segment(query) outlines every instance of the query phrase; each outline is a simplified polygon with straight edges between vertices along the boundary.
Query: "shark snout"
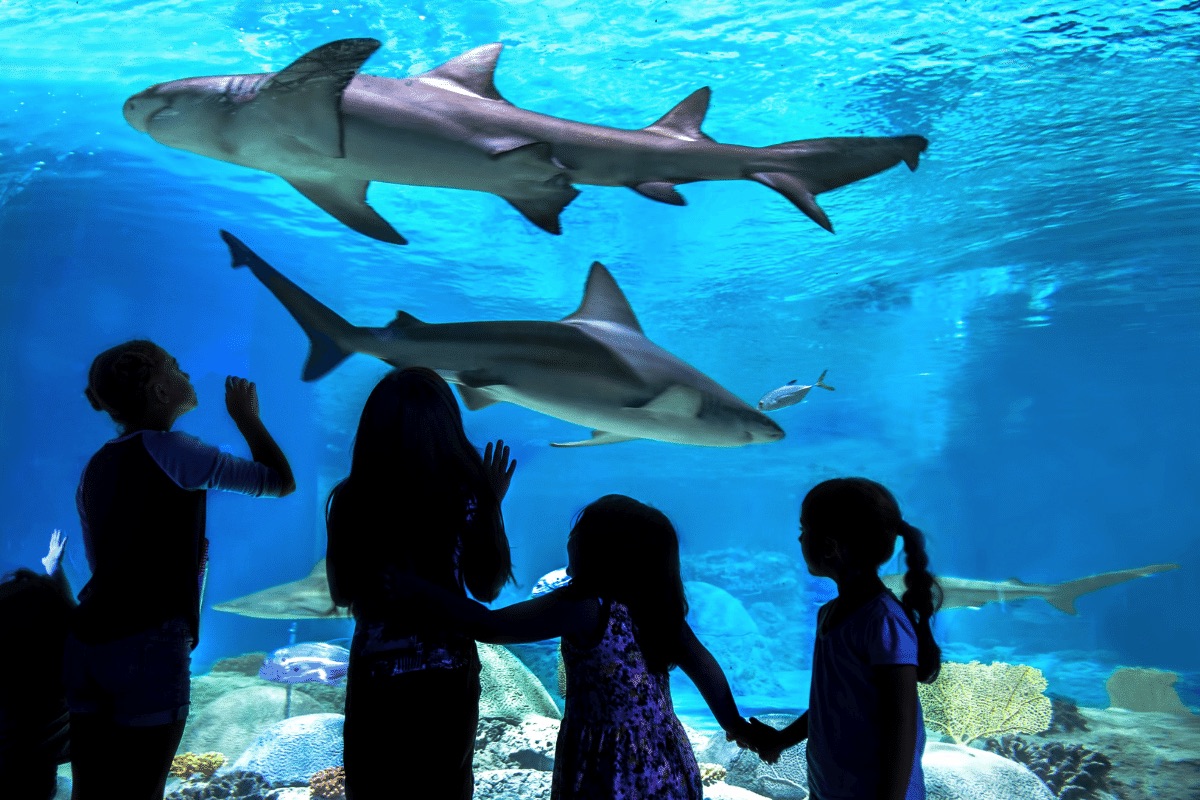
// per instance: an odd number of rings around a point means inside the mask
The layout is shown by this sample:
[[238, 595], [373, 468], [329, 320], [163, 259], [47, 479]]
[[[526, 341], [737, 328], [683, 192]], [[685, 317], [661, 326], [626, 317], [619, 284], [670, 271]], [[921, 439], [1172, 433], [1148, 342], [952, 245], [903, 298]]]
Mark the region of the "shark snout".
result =
[[130, 97], [125, 102], [123, 108], [123, 114], [128, 124], [136, 130], [143, 133], [149, 133], [149, 121], [155, 114], [170, 106], [169, 98], [156, 95], [153, 89], [149, 89]]

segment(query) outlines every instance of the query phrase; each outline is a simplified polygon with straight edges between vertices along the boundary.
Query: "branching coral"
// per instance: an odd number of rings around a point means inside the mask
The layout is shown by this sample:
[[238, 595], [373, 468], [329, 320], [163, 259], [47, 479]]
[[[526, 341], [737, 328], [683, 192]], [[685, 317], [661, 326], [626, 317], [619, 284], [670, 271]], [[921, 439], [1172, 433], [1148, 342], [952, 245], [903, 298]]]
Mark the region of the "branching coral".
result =
[[321, 770], [311, 777], [310, 784], [310, 796], [316, 800], [345, 800], [345, 771], [343, 766], [339, 766]]
[[191, 780], [197, 777], [207, 780], [224, 764], [226, 760], [224, 755], [218, 752], [209, 752], [202, 754], [186, 752], [177, 755], [172, 759], [170, 774], [185, 780]]
[[711, 786], [717, 783], [725, 780], [727, 773], [725, 767], [714, 763], [699, 763], [699, 767], [703, 786]]
[[1089, 731], [1086, 719], [1080, 712], [1076, 703], [1070, 699], [1054, 694], [1049, 694], [1052, 704], [1052, 711], [1050, 727], [1040, 735], [1046, 736], [1055, 733], [1069, 733], [1075, 731]]
[[986, 665], [973, 661], [967, 664], [951, 662], [943, 664], [938, 678], [934, 683], [918, 685], [925, 722], [931, 728], [942, 731], [959, 744], [966, 744], [978, 738], [1013, 733], [1038, 733], [1049, 727], [1052, 707], [1050, 699], [1043, 693], [1048, 684], [1040, 670], [1029, 666], [996, 662]]
[[239, 771], [227, 774], [206, 784], [185, 785], [178, 790], [167, 795], [166, 800], [268, 800], [276, 795], [263, 777], [257, 773]]
[[1054, 742], [1038, 745], [1015, 736], [1009, 735], [996, 739], [987, 739], [984, 746], [989, 750], [1024, 765], [1040, 778], [1059, 800], [1099, 800], [1109, 789], [1108, 774], [1112, 766], [1111, 762], [1106, 756], [1080, 746]]

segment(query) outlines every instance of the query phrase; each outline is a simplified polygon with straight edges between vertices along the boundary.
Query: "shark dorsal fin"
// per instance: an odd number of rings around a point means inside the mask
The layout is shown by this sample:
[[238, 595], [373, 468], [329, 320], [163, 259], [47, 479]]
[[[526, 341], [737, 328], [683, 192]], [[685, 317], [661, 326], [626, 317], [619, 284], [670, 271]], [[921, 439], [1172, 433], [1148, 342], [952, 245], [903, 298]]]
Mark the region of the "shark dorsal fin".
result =
[[255, 108], [263, 109], [275, 123], [287, 129], [290, 134], [323, 155], [338, 158], [344, 157], [341, 112], [341, 95], [363, 64], [382, 44], [379, 40], [368, 38], [354, 38], [330, 42], [303, 55], [266, 81], [253, 100]]
[[494, 84], [494, 72], [498, 58], [503, 47], [502, 43], [494, 43], [472, 49], [419, 76], [422, 81], [437, 84], [455, 91], [464, 92], [480, 97], [503, 102], [507, 102], [499, 93]]
[[641, 334], [643, 331], [629, 303], [608, 270], [598, 261], [592, 264], [587, 281], [583, 299], [578, 309], [561, 321], [596, 321], [616, 324]]
[[708, 109], [711, 91], [708, 87], [702, 87], [691, 94], [657, 121], [643, 130], [674, 138], [689, 141], [712, 141], [708, 136], [701, 132], [700, 128]]
[[390, 329], [402, 330], [413, 326], [427, 324], [410, 314], [402, 310], [398, 310], [394, 319], [386, 327]]
[[785, 384], [789, 386], [794, 385], [797, 383], [797, 379], [794, 379]]

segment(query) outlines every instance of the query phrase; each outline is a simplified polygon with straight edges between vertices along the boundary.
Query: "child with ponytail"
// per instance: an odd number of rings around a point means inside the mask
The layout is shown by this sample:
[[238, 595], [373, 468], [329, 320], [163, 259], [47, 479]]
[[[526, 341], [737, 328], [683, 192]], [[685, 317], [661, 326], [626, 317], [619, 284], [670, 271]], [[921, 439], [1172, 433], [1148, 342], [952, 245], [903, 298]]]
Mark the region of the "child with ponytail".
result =
[[[923, 533], [904, 520], [894, 496], [883, 486], [865, 477], [831, 479], [812, 488], [801, 505], [799, 542], [810, 574], [835, 580], [839, 595], [818, 611], [809, 710], [786, 728], [775, 733], [774, 746], [756, 748], [768, 763], [777, 760], [781, 751], [806, 739], [809, 788], [811, 800], [923, 800], [926, 796], [921, 760], [926, 737], [916, 683], [934, 681], [940, 668], [941, 652], [931, 633], [931, 618], [941, 605], [941, 590], [929, 569]], [[899, 599], [882, 582], [877, 571], [892, 555], [899, 536], [906, 556], [905, 592]], [[751, 723], [768, 739], [771, 734], [767, 725], [752, 719]]]

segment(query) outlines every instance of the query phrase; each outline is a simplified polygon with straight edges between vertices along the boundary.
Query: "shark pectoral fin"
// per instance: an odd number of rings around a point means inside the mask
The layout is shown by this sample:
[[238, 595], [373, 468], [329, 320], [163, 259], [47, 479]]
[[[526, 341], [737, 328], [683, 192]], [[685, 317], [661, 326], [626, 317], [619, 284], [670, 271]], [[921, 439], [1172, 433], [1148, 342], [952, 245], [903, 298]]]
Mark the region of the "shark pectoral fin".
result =
[[481, 390], [462, 385], [458, 385], [456, 388], [459, 394], [468, 410], [473, 411], [479, 410], [487, 407], [499, 401]]
[[330, 42], [307, 53], [269, 79], [241, 113], [252, 119], [264, 114], [282, 131], [299, 140], [319, 154], [333, 158], [344, 157], [343, 135], [340, 100], [343, 92], [365, 62], [381, 45], [379, 40], [368, 38], [354, 38]]
[[750, 173], [749, 178], [775, 190], [792, 202], [795, 206], [811, 219], [829, 232], [833, 232], [832, 224], [825, 213], [816, 203], [813, 190], [799, 178], [791, 174], [776, 172]]
[[508, 384], [507, 380], [501, 375], [490, 373], [483, 369], [459, 371], [455, 376], [455, 382], [461, 386], [476, 389], [494, 386], [502, 386]]
[[551, 446], [564, 448], [571, 447], [582, 447], [616, 443], [636, 440], [640, 437], [633, 437], [596, 430], [592, 432], [592, 438], [588, 440], [584, 440], [571, 442], [550, 442]]
[[691, 94], [661, 118], [643, 130], [657, 134], [687, 141], [712, 141], [710, 137], [701, 132], [700, 128], [708, 109], [711, 91], [708, 87], [702, 87]]
[[479, 97], [503, 102], [507, 102], [499, 93], [494, 84], [494, 73], [497, 61], [503, 47], [502, 43], [494, 43], [474, 48], [419, 76], [420, 80], [435, 84], [442, 82], [448, 83]]
[[645, 182], [629, 187], [640, 194], [655, 201], [678, 206], [686, 206], [686, 199], [675, 190], [675, 184], [668, 182]]
[[688, 418], [698, 417], [703, 403], [703, 394], [695, 389], [680, 385], [673, 385], [643, 406], [636, 409], [629, 409], [637, 412]]
[[365, 181], [346, 180], [321, 182], [284, 178], [308, 199], [330, 215], [354, 230], [381, 241], [396, 244], [407, 244], [407, 240], [366, 203], [366, 191], [369, 183]]
[[507, 201], [531, 222], [540, 228], [554, 235], [561, 235], [561, 225], [559, 217], [562, 211], [580, 192], [569, 184], [561, 191], [543, 194], [533, 197], [504, 197]]

